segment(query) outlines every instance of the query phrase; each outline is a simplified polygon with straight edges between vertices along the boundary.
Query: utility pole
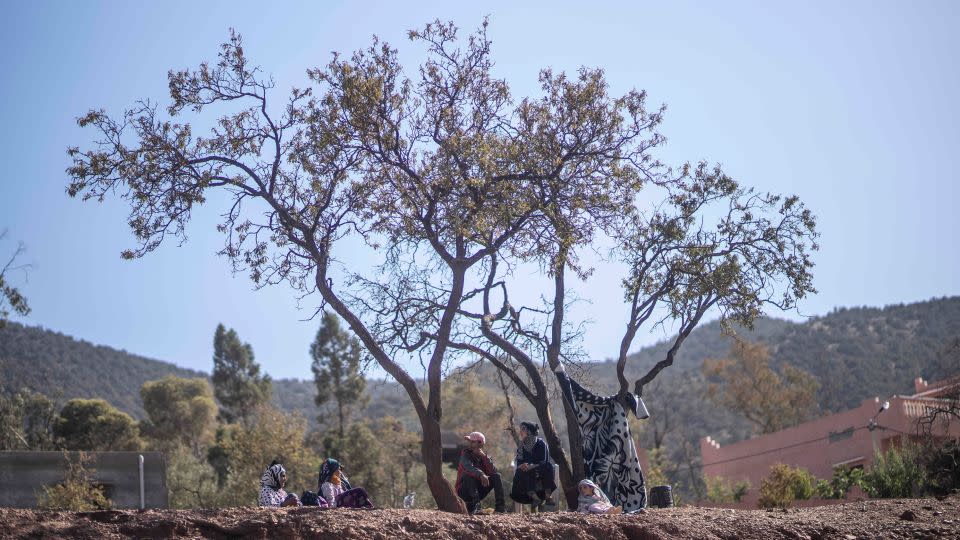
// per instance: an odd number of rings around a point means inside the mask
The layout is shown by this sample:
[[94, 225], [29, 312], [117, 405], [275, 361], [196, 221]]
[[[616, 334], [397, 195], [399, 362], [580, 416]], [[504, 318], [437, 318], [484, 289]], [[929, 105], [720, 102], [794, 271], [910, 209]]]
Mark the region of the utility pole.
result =
[[879, 452], [876, 429], [886, 429], [876, 423], [876, 419], [881, 413], [888, 409], [890, 405], [890, 401], [884, 401], [880, 408], [869, 421], [867, 427], [871, 434], [872, 445], [874, 454], [875, 455]]

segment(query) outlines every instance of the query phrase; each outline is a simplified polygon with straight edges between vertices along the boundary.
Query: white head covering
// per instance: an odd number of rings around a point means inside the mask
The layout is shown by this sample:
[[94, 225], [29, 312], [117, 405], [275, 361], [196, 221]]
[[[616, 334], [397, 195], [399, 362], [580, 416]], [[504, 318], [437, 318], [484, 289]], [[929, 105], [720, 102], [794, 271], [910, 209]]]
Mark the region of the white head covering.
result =
[[585, 496], [581, 493], [578, 498], [578, 502], [581, 507], [587, 507], [592, 504], [599, 502], [603, 502], [609, 504], [611, 504], [609, 499], [600, 487], [598, 486], [592, 481], [588, 479], [580, 480], [578, 487], [586, 485], [593, 488], [593, 496]]
[[281, 476], [287, 475], [284, 468], [281, 464], [277, 463], [268, 467], [264, 472], [261, 478], [261, 487], [269, 487], [275, 490], [279, 490], [281, 487]]

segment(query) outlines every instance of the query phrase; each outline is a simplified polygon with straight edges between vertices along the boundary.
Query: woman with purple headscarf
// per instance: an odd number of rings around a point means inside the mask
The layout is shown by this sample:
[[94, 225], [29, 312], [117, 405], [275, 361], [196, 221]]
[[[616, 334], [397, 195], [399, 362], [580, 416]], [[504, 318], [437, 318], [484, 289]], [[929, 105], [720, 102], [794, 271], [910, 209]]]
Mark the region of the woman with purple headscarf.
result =
[[326, 500], [330, 507], [355, 508], [375, 508], [363, 487], [353, 488], [347, 478], [343, 473], [341, 464], [337, 459], [329, 458], [323, 462], [320, 470], [318, 483], [320, 496]]

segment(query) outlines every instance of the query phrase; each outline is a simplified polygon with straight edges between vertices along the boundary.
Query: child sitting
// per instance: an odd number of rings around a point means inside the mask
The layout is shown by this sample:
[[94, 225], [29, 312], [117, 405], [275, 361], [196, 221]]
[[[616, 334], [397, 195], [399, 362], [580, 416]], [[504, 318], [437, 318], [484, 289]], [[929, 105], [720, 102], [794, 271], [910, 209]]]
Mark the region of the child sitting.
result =
[[618, 514], [622, 512], [622, 508], [618, 506], [613, 506], [609, 499], [599, 487], [591, 480], [585, 479], [580, 482], [578, 486], [580, 494], [578, 500], [578, 506], [577, 511], [582, 513], [601, 514]]

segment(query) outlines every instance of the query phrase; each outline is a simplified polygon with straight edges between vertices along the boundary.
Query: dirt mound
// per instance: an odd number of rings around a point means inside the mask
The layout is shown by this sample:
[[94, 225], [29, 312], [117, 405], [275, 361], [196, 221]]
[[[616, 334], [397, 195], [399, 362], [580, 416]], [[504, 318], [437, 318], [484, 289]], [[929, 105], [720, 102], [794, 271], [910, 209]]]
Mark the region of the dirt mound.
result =
[[648, 511], [642, 514], [613, 516], [589, 516], [573, 513], [545, 513], [533, 516], [510, 514], [467, 517], [426, 510], [365, 510], [302, 508], [282, 509], [237, 508], [213, 511], [149, 510], [145, 511], [51, 512], [0, 508], [0, 538], [179, 538], [329, 538], [365, 540], [499, 538], [540, 539], [611, 539], [654, 540], [671, 538], [708, 539], [835, 539], [850, 540], [858, 538], [960, 538], [960, 496], [943, 500], [911, 499], [853, 502], [834, 506], [772, 511], [754, 510], [730, 510], [690, 507]]

